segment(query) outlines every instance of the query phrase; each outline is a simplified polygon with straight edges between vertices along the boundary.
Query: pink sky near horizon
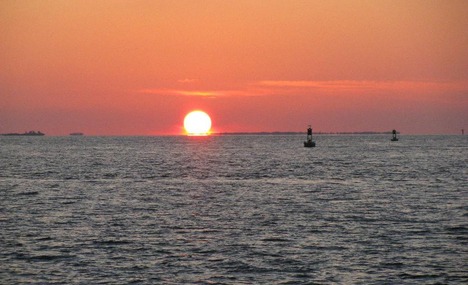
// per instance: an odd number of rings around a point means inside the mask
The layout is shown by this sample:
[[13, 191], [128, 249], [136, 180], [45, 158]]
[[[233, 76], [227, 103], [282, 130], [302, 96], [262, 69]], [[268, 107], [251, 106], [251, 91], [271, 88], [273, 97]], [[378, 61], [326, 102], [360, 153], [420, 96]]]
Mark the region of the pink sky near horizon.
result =
[[190, 111], [197, 109], [206, 111], [213, 120], [213, 132], [303, 131], [310, 123], [317, 132], [387, 131], [395, 129], [407, 134], [459, 134], [463, 128], [468, 131], [468, 5], [465, 1], [368, 0], [354, 1], [250, 1], [216, 1], [76, 0], [19, 0], [0, 2], [0, 133], [40, 130], [48, 135], [66, 135], [72, 132], [83, 132], [89, 135], [183, 135], [183, 117]]

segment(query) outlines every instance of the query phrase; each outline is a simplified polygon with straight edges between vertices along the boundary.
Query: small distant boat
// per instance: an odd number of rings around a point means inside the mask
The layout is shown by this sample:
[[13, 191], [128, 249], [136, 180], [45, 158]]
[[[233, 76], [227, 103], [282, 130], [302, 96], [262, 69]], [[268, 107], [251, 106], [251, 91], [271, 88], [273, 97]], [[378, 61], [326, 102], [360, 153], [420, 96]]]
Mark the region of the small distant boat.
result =
[[304, 143], [304, 147], [315, 147], [316, 145], [315, 141], [312, 140], [312, 129], [310, 125], [309, 126], [307, 130], [307, 139]]
[[85, 135], [81, 132], [73, 132], [75, 133], [71, 133], [68, 135], [73, 136], [81, 136]]
[[36, 131], [28, 131], [30, 132], [18, 133], [11, 133], [1, 134], [4, 136], [44, 136], [45, 134], [39, 131], [35, 132]]
[[394, 130], [393, 129], [392, 134], [393, 135], [391, 141], [398, 141], [399, 139], [397, 137], [397, 132], [398, 131]]

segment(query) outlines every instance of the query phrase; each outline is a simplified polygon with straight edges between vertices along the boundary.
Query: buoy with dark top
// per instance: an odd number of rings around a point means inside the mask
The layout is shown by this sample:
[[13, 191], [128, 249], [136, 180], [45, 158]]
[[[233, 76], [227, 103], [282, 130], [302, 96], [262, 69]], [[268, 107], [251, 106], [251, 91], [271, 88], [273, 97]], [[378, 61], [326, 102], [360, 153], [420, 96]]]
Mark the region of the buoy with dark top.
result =
[[309, 128], [307, 130], [307, 139], [304, 143], [304, 147], [315, 147], [316, 145], [315, 141], [312, 140], [312, 129], [310, 125], [309, 124]]
[[393, 135], [391, 141], [398, 141], [397, 134], [396, 130], [393, 130], [392, 133]]

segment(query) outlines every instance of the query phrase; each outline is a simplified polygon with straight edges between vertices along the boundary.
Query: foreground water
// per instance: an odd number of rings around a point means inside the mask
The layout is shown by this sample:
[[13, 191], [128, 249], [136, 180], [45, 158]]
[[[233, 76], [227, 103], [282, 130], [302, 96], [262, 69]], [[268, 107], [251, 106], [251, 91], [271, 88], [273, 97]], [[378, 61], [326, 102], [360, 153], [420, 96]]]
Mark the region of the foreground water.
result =
[[0, 284], [348, 284], [466, 284], [468, 280], [468, 213], [467, 188], [468, 136], [403, 136], [399, 142], [390, 142], [389, 136], [317, 136], [317, 148], [302, 147], [303, 136], [284, 136], [140, 137], [0, 137]]

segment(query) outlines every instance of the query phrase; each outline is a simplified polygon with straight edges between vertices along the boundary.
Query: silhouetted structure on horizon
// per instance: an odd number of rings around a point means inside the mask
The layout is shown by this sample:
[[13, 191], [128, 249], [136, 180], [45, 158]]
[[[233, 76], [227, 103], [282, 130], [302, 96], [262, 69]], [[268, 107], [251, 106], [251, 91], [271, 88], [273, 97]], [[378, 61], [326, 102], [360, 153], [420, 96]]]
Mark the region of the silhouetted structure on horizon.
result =
[[30, 132], [20, 133], [10, 133], [2, 134], [0, 135], [7, 136], [44, 136], [45, 134], [39, 131], [35, 132], [36, 131], [28, 131]]
[[397, 137], [397, 132], [398, 131], [394, 130], [393, 129], [392, 134], [393, 135], [391, 141], [398, 141], [399, 139]]
[[315, 147], [316, 145], [316, 144], [312, 139], [312, 129], [310, 125], [309, 126], [307, 130], [307, 138], [305, 142], [304, 143], [304, 147]]

